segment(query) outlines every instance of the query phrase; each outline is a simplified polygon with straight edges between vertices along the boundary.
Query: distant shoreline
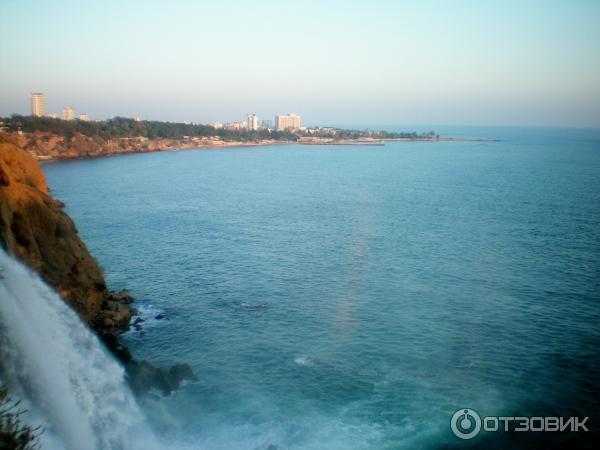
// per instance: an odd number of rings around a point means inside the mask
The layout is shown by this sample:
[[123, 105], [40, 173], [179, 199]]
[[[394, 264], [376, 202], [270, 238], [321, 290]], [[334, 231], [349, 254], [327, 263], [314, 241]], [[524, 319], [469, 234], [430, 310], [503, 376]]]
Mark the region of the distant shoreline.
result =
[[232, 141], [224, 141], [220, 143], [193, 143], [193, 145], [184, 141], [178, 142], [180, 144], [160, 146], [150, 149], [121, 149], [113, 151], [106, 151], [90, 154], [85, 153], [79, 154], [51, 155], [45, 155], [29, 151], [35, 158], [42, 162], [62, 161], [67, 160], [88, 159], [132, 154], [139, 153], [147, 153], [204, 149], [211, 150], [218, 149], [286, 145], [327, 146], [385, 146], [386, 142], [499, 142], [499, 139], [485, 138], [466, 138], [440, 137], [438, 138], [391, 138], [374, 141], [367, 141], [359, 139], [349, 139], [325, 141], [321, 142], [283, 141], [262, 141], [254, 142]]
[[344, 138], [302, 137], [295, 141], [279, 139], [248, 141], [209, 139], [169, 139], [119, 138], [104, 140], [93, 139], [87, 136], [79, 135], [68, 141], [57, 135], [46, 133], [2, 133], [5, 139], [14, 143], [24, 148], [40, 162], [94, 158], [136, 153], [146, 153], [200, 149], [215, 149], [283, 145], [294, 144], [298, 145], [347, 146], [384, 146], [388, 142], [497, 142], [499, 139], [479, 138], [433, 137]]
[[496, 139], [442, 137], [433, 131], [425, 132], [395, 132], [383, 130], [357, 130], [328, 127], [317, 127], [296, 129], [246, 128], [241, 129], [217, 128], [209, 125], [136, 120], [119, 117], [97, 122], [55, 119], [44, 117], [14, 115], [0, 120], [0, 128], [3, 138], [23, 148], [40, 161], [66, 160], [116, 155], [120, 154], [197, 149], [239, 148], [261, 146], [296, 144], [302, 145], [383, 146], [388, 142], [492, 142]]

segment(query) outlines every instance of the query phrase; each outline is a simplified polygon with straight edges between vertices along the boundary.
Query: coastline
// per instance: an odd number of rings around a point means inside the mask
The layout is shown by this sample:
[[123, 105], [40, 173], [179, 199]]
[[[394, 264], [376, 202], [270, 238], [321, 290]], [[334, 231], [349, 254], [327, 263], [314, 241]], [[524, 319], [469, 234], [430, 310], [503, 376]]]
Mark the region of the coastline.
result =
[[3, 133], [6, 139], [23, 148], [32, 156], [40, 162], [45, 162], [115, 156], [123, 154], [202, 149], [215, 149], [286, 145], [292, 144], [303, 145], [367, 146], [385, 146], [387, 142], [497, 142], [499, 139], [481, 138], [431, 137], [411, 137], [377, 138], [363, 137], [355, 138], [313, 137], [300, 137], [296, 140], [276, 139], [249, 141], [215, 139], [205, 138], [165, 139], [149, 139], [141, 137], [100, 140], [79, 134], [68, 140], [54, 134], [37, 132], [35, 133]]
[[270, 146], [293, 144], [297, 142], [277, 141], [272, 142], [227, 142], [223, 144], [199, 144], [189, 145], [183, 142], [180, 145], [172, 146], [159, 147], [151, 149], [125, 149], [113, 151], [108, 151], [91, 154], [69, 155], [50, 156], [46, 155], [41, 155], [30, 151], [30, 154], [41, 163], [50, 162], [84, 159], [89, 159], [109, 157], [139, 153], [145, 153], [166, 152], [170, 151], [175, 152], [179, 151], [203, 149], [217, 149]]

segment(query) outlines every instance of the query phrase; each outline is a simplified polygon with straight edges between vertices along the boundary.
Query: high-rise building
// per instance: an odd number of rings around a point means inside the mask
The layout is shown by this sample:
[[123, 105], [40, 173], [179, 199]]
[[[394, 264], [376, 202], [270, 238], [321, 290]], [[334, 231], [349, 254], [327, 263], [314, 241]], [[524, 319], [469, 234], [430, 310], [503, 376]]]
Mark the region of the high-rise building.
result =
[[63, 119], [66, 120], [74, 120], [75, 118], [75, 111], [73, 107], [68, 106], [63, 109]]
[[43, 93], [31, 93], [31, 115], [38, 117], [44, 116], [45, 112], [45, 101]]
[[88, 115], [84, 113], [79, 115], [79, 120], [82, 121], [89, 121], [90, 119]]
[[249, 114], [247, 118], [247, 128], [250, 130], [258, 130], [259, 126], [259, 124], [258, 117], [253, 113], [254, 114]]
[[300, 129], [301, 125], [301, 116], [294, 114], [290, 113], [286, 115], [279, 115], [275, 116], [275, 128], [278, 130], [296, 130]]

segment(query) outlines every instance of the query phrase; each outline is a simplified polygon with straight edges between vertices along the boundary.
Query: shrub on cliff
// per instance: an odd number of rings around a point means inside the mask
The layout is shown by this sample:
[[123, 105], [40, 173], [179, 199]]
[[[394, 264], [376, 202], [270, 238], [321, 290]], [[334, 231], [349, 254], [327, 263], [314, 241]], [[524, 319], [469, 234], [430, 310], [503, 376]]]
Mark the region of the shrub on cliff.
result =
[[9, 398], [7, 388], [3, 386], [0, 389], [0, 449], [21, 450], [31, 450], [39, 448], [37, 442], [41, 431], [41, 427], [33, 428], [20, 422], [20, 418], [26, 411], [19, 408], [19, 401], [14, 401]]

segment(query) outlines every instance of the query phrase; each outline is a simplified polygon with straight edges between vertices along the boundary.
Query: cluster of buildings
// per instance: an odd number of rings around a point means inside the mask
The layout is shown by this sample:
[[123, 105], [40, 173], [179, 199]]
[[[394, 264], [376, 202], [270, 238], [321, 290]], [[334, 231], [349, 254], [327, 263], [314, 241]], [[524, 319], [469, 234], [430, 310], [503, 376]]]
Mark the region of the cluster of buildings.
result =
[[[284, 115], [275, 115], [274, 128], [271, 121], [267, 120], [260, 121], [256, 114], [248, 114], [247, 119], [237, 122], [225, 123], [215, 122], [210, 125], [217, 129], [246, 130], [273, 129], [281, 131], [296, 131], [302, 129], [301, 124], [301, 116], [291, 113]], [[44, 93], [31, 93], [31, 115], [38, 117], [45, 116], [45, 100]], [[50, 118], [61, 118], [64, 120], [73, 120], [90, 121], [88, 114], [81, 114], [77, 117], [74, 107], [69, 106], [64, 107], [62, 116], [56, 113], [47, 114]], [[139, 117], [135, 116], [133, 121], [140, 121]]]
[[[33, 116], [40, 117], [45, 116], [45, 98], [43, 93], [31, 93], [31, 115]], [[76, 118], [83, 121], [90, 121], [88, 114], [80, 114], [77, 118], [74, 108], [70, 106], [66, 106], [63, 110], [62, 119], [65, 120], [75, 120]], [[56, 113], [50, 113], [47, 117], [56, 118], [62, 118]]]
[[[244, 130], [273, 129], [272, 121], [267, 120], [259, 121], [259, 120], [256, 114], [253, 113], [248, 115], [246, 120], [236, 122], [226, 123], [214, 122], [210, 124], [212, 126], [216, 129]], [[279, 115], [275, 116], [275, 125], [274, 129], [281, 131], [287, 130], [292, 131], [301, 129], [301, 116], [290, 113], [286, 115]]]

